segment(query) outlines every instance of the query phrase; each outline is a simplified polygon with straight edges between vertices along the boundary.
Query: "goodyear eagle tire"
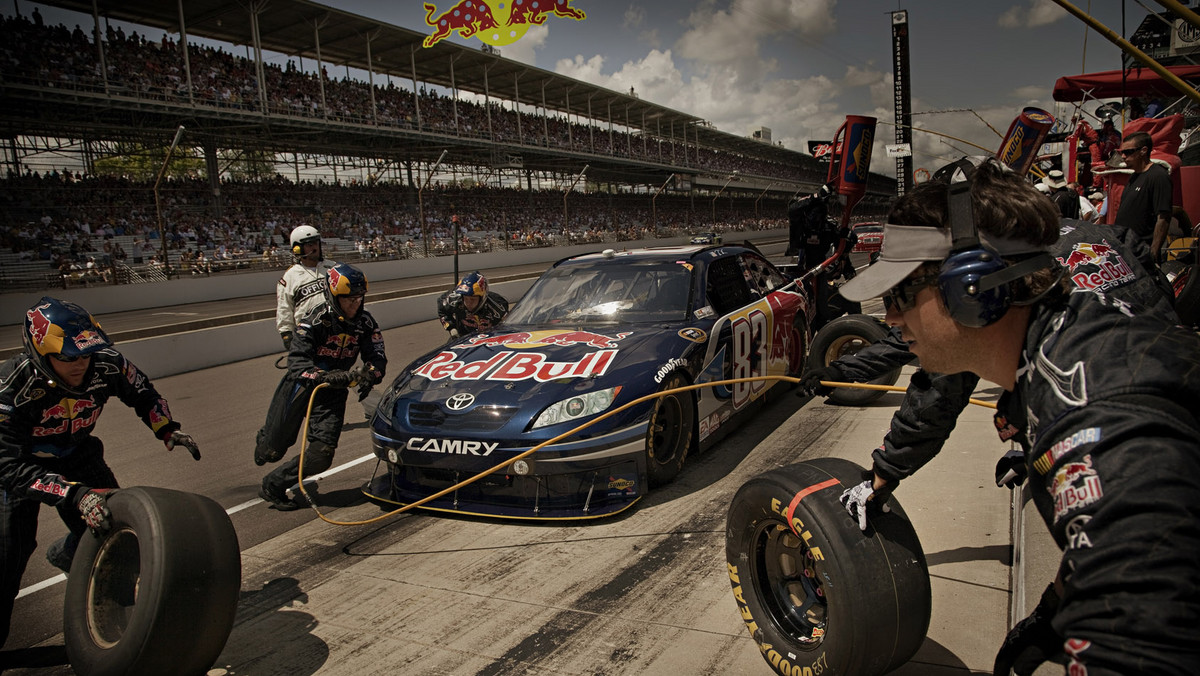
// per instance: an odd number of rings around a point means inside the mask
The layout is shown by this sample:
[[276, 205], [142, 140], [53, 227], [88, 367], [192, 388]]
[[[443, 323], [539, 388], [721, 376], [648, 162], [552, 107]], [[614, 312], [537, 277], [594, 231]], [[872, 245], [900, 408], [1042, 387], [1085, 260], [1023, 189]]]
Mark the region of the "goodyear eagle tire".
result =
[[[838, 317], [821, 328], [813, 339], [809, 360], [809, 368], [822, 368], [841, 357], [851, 355], [870, 344], [885, 337], [889, 333], [886, 324], [867, 315], [853, 314]], [[860, 406], [870, 403], [883, 395], [885, 391], [841, 387], [834, 388], [828, 399], [838, 404]], [[867, 382], [880, 385], [894, 385], [899, 378], [900, 370], [896, 369]]]
[[64, 638], [71, 666], [79, 676], [190, 674], [204, 674], [217, 659], [231, 631], [240, 591], [240, 550], [231, 521], [219, 504], [204, 496], [161, 488], [136, 487], [117, 491], [108, 498], [112, 527], [102, 538], [86, 534], [79, 545], [68, 579], [64, 605]]
[[777, 673], [789, 676], [871, 676], [888, 672], [907, 662], [923, 643], [930, 619], [931, 595], [927, 564], [917, 536], [900, 505], [891, 497], [891, 513], [871, 512], [871, 525], [864, 534], [837, 500], [843, 491], [860, 482], [864, 469], [846, 459], [824, 458], [799, 463], [757, 476], [741, 487], [731, 504], [727, 518], [726, 549], [728, 569], [734, 596], [743, 620], [765, 659]]
[[[693, 439], [695, 427], [695, 405], [691, 390], [655, 398], [646, 437], [647, 477], [651, 487], [661, 486], [671, 482], [680, 472]], [[690, 384], [684, 375], [676, 373], [664, 380], [661, 391], [682, 387]]]

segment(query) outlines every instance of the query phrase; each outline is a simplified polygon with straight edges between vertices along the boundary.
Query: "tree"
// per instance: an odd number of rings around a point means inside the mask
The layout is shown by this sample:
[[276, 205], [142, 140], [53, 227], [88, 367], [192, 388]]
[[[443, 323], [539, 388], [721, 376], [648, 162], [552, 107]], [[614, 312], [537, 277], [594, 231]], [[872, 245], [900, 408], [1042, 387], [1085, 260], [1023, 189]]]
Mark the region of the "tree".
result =
[[[161, 169], [169, 146], [136, 146], [130, 148], [127, 152], [114, 154], [96, 159], [94, 163], [94, 172], [98, 175], [117, 176], [139, 181], [154, 181]], [[188, 147], [176, 147], [164, 177], [202, 176], [204, 172], [204, 160], [197, 149]]]

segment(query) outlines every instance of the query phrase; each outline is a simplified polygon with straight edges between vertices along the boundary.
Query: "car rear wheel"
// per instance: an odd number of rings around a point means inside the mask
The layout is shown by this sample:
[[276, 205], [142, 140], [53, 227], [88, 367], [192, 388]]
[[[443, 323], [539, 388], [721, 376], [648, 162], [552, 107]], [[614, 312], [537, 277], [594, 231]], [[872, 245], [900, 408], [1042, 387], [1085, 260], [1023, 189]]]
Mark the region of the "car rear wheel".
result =
[[[692, 441], [695, 419], [695, 406], [691, 390], [658, 397], [655, 401], [646, 436], [647, 476], [651, 487], [660, 486], [671, 482], [680, 472]], [[660, 392], [689, 385], [685, 375], [676, 373], [665, 379]]]
[[804, 371], [807, 354], [807, 323], [803, 314], [797, 313], [793, 322], [786, 351], [787, 366], [785, 375], [797, 378], [801, 377]]
[[219, 504], [201, 495], [154, 487], [135, 487], [116, 491], [106, 501], [112, 513], [110, 530], [101, 537], [85, 534], [74, 557], [64, 598], [64, 641], [73, 671], [82, 676], [134, 674], [204, 674], [217, 660], [232, 630], [240, 589], [240, 550], [232, 522]]
[[767, 662], [779, 674], [865, 675], [885, 674], [910, 660], [924, 641], [931, 615], [931, 590], [926, 560], [913, 527], [893, 496], [890, 513], [874, 513], [866, 534], [838, 503], [840, 493], [859, 482], [864, 470], [853, 462], [832, 457], [806, 461], [757, 476], [741, 487], [729, 507], [726, 532], [727, 565], [733, 592], [744, 622]]
[[[839, 358], [854, 354], [868, 345], [887, 336], [889, 330], [882, 322], [866, 315], [854, 314], [839, 317], [826, 324], [814, 337], [809, 359], [809, 368], [823, 368]], [[871, 402], [883, 395], [884, 391], [841, 387], [833, 389], [828, 399], [838, 404], [860, 406]], [[867, 382], [880, 385], [894, 385], [899, 378], [900, 370], [896, 369]]]

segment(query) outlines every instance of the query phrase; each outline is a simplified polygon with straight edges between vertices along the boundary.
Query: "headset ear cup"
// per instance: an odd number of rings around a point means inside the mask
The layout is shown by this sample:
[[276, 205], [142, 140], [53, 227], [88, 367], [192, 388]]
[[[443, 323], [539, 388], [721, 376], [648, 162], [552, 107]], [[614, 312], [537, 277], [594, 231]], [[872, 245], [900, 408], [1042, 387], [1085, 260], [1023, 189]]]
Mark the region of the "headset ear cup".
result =
[[297, 256], [301, 255], [302, 251], [302, 247], [299, 245], [293, 245], [292, 250], [293, 254]]
[[980, 328], [999, 320], [1005, 313], [1010, 303], [1008, 284], [1002, 284], [986, 291], [978, 291], [978, 285], [983, 277], [1003, 270], [1007, 266], [999, 255], [985, 248], [975, 248], [955, 253], [944, 261], [939, 272], [938, 285], [949, 314], [956, 322], [967, 327]]

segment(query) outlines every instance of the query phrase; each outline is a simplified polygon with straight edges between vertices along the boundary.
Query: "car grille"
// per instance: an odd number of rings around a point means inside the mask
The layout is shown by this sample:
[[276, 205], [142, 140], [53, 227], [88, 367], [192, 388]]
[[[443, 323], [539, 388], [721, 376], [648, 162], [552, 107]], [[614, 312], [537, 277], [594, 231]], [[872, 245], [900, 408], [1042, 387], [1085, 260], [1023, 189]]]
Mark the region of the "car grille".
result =
[[412, 426], [437, 429], [470, 432], [483, 432], [497, 430], [504, 426], [519, 409], [511, 406], [477, 406], [464, 413], [448, 413], [437, 403], [411, 403], [409, 409], [408, 421]]

